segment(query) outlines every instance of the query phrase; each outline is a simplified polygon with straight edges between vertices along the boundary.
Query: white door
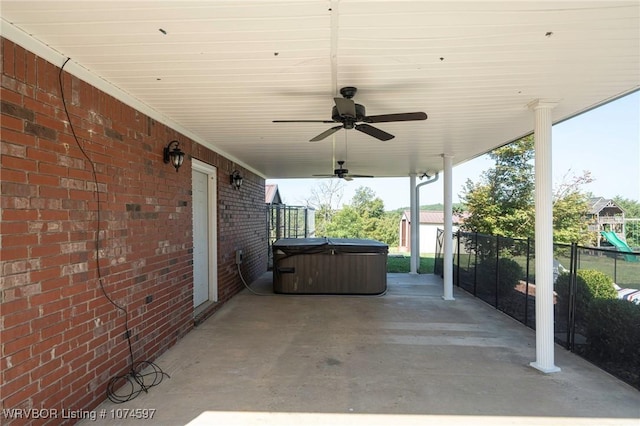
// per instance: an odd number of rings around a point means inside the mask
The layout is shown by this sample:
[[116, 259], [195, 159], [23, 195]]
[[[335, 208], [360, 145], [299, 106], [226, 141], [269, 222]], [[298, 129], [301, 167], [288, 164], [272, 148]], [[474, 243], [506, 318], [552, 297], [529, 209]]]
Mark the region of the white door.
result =
[[217, 267], [216, 210], [216, 179], [215, 168], [193, 159], [192, 180], [193, 239], [193, 296], [194, 308], [208, 301], [217, 301]]

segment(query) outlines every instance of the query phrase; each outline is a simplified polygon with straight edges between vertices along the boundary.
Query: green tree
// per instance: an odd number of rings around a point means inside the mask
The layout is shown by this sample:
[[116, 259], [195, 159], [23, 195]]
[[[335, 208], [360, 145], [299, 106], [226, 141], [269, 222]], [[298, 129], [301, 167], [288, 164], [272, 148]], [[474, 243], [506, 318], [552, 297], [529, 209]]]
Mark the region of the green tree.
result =
[[384, 242], [390, 246], [395, 247], [399, 245], [399, 224], [401, 216], [401, 213], [390, 212], [386, 212], [379, 220], [378, 226], [371, 235], [373, 239]]
[[511, 237], [532, 237], [534, 233], [534, 217], [533, 196], [534, 184], [533, 165], [531, 161], [533, 157], [533, 136], [528, 136], [493, 151], [489, 155], [495, 162], [495, 167], [482, 173], [479, 183], [467, 180], [461, 198], [465, 204], [470, 216], [465, 222], [463, 229], [487, 234], [495, 234]]
[[[533, 160], [534, 156], [534, 145], [533, 134], [493, 151], [489, 155], [495, 162], [495, 167], [484, 172], [477, 183], [467, 180], [461, 196], [469, 215], [463, 226], [463, 230], [488, 234], [495, 234], [513, 238], [535, 237], [535, 212], [534, 193], [535, 185]], [[553, 198], [554, 232], [554, 241], [564, 243], [577, 242], [583, 244], [589, 242], [590, 236], [587, 230], [587, 224], [584, 219], [588, 208], [588, 196], [581, 191], [581, 186], [592, 181], [589, 171], [578, 176], [565, 177], [560, 185], [555, 189]]]
[[569, 244], [575, 242], [579, 244], [595, 245], [594, 234], [588, 231], [588, 224], [585, 219], [588, 209], [589, 194], [586, 194], [581, 191], [582, 186], [593, 181], [589, 171], [584, 171], [581, 176], [571, 175], [567, 172], [560, 183], [554, 191], [553, 200], [553, 212], [554, 242]]
[[355, 208], [350, 205], [345, 205], [333, 215], [331, 221], [326, 224], [326, 236], [337, 238], [365, 238], [363, 218]]
[[625, 211], [625, 219], [636, 219], [638, 220], [633, 220], [625, 222], [625, 234], [627, 242], [630, 247], [640, 247], [640, 202], [633, 200], [624, 198], [620, 196], [617, 196], [612, 200]]
[[361, 216], [368, 218], [380, 218], [384, 213], [384, 204], [382, 200], [376, 196], [374, 191], [371, 188], [362, 186], [357, 188], [353, 198], [351, 201], [351, 206], [358, 210]]
[[327, 224], [331, 222], [333, 217], [339, 206], [343, 196], [345, 184], [341, 179], [331, 179], [323, 181], [310, 189], [310, 195], [305, 201], [307, 206], [315, 208], [315, 219], [316, 235], [325, 237]]
[[585, 215], [589, 206], [587, 200], [587, 196], [579, 192], [574, 192], [557, 199], [553, 204], [553, 240], [558, 243], [570, 244], [574, 242], [580, 244], [586, 244], [593, 245], [594, 241], [591, 233], [589, 233], [585, 219]]
[[625, 217], [632, 218], [640, 218], [640, 202], [633, 200], [624, 198], [620, 196], [617, 196], [613, 198], [615, 204], [622, 208], [625, 212]]
[[331, 219], [326, 225], [326, 236], [340, 238], [362, 238], [378, 240], [394, 247], [398, 244], [398, 225], [401, 213], [385, 213], [384, 204], [371, 188], [365, 187], [358, 187], [350, 203], [334, 213]]

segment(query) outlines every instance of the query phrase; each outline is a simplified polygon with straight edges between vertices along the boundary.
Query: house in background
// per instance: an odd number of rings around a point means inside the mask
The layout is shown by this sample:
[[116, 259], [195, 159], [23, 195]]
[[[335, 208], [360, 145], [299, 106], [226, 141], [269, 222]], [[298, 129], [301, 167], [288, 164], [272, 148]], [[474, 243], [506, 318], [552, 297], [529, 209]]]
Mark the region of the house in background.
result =
[[280, 195], [279, 190], [277, 185], [273, 184], [265, 184], [265, 203], [267, 206], [276, 205], [280, 205], [284, 204]]
[[601, 247], [602, 243], [608, 246], [612, 244], [603, 233], [614, 233], [620, 240], [625, 241], [625, 213], [623, 209], [617, 205], [613, 200], [600, 197], [594, 197], [589, 200], [589, 207], [587, 215], [588, 226], [588, 230], [596, 234], [597, 247]]
[[[419, 229], [420, 253], [435, 253], [436, 249], [437, 232], [438, 228], [444, 228], [444, 211], [428, 211], [424, 210], [420, 211], [419, 224]], [[410, 210], [405, 210], [402, 215], [399, 226], [399, 252], [410, 252], [411, 246], [411, 225]], [[453, 232], [455, 232], [464, 220], [464, 216], [454, 213], [453, 218]]]

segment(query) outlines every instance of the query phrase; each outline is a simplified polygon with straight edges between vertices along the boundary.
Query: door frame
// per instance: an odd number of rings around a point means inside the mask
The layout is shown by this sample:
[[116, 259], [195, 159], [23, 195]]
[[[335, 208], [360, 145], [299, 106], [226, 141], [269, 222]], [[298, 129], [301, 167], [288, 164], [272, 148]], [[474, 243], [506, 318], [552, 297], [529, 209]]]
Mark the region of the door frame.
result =
[[[207, 193], [208, 219], [207, 223], [208, 227], [208, 252], [209, 256], [208, 263], [209, 301], [214, 302], [218, 302], [217, 263], [217, 169], [216, 167], [196, 159], [192, 159], [192, 170], [198, 171], [207, 175]], [[192, 236], [192, 244], [193, 242], [193, 234]]]

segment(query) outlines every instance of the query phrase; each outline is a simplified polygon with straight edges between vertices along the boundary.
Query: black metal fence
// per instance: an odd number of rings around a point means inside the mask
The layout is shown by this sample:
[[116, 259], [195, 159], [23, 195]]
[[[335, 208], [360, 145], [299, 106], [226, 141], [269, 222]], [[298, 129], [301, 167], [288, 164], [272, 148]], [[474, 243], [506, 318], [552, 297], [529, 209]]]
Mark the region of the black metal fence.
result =
[[282, 204], [267, 205], [268, 258], [268, 266], [272, 267], [273, 262], [272, 249], [272, 245], [276, 240], [284, 238], [302, 238], [313, 237], [315, 234], [315, 211], [313, 208], [300, 206], [290, 206]]
[[[555, 342], [585, 358], [640, 390], [640, 290], [640, 253], [621, 252], [599, 248], [582, 247], [575, 244], [554, 244], [554, 330]], [[454, 259], [454, 284], [516, 319], [531, 328], [535, 328], [535, 253], [533, 240], [512, 238], [459, 231], [453, 235]], [[595, 270], [611, 278], [615, 292], [596, 294], [586, 287], [580, 277]], [[434, 273], [442, 275], [442, 254], [443, 232], [439, 229], [437, 242], [435, 268]]]

